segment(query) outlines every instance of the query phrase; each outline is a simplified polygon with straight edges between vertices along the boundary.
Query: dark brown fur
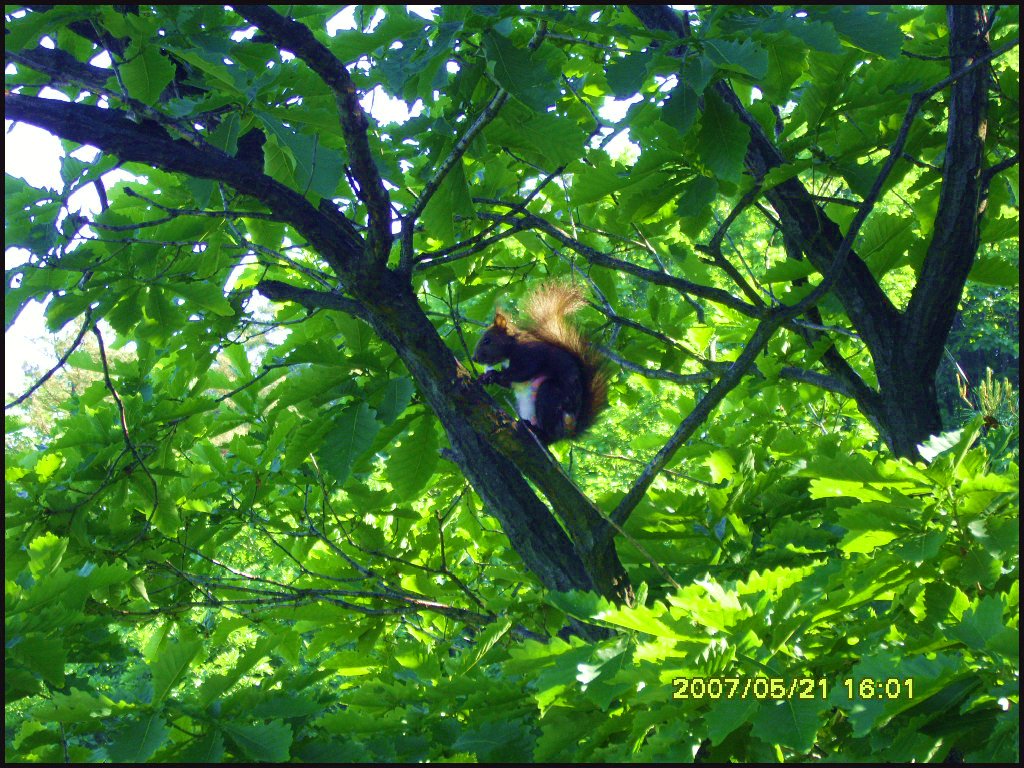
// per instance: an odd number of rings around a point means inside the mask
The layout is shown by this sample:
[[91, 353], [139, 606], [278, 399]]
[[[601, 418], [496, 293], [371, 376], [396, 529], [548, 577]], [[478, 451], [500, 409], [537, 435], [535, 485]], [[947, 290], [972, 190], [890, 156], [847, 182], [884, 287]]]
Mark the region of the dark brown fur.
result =
[[[479, 341], [473, 356], [477, 362], [494, 365], [507, 360], [509, 365], [501, 371], [489, 371], [480, 378], [483, 383], [495, 383], [505, 387], [541, 379], [534, 398], [535, 416], [530, 425], [546, 445], [561, 439], [576, 439], [592, 425], [597, 415], [606, 405], [607, 375], [604, 369], [604, 359], [565, 317], [586, 303], [579, 288], [558, 283], [549, 283], [541, 286], [526, 299], [524, 306], [527, 321], [522, 329], [514, 326], [502, 312], [496, 312], [494, 322]], [[520, 416], [527, 416], [521, 409]]]

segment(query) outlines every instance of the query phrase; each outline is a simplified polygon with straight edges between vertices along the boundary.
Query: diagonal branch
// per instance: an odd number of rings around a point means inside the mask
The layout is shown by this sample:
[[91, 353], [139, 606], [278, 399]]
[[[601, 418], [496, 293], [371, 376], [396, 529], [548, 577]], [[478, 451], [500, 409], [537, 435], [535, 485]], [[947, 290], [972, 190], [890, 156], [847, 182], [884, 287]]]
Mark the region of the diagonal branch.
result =
[[627, 370], [649, 379], [670, 381], [681, 385], [700, 384], [715, 380], [719, 374], [714, 371], [706, 371], [690, 374], [681, 374], [661, 369], [648, 368], [637, 364], [622, 357], [616, 353], [602, 346], [599, 352], [623, 370]]
[[119, 424], [124, 442], [126, 446], [143, 470], [152, 485], [153, 493], [152, 507], [147, 518], [147, 524], [151, 521], [159, 505], [159, 487], [156, 481], [131, 437], [127, 422], [126, 409], [112, 381], [103, 338], [98, 326], [94, 324], [90, 328], [97, 340], [105, 385], [114, 400], [119, 414]]
[[85, 335], [92, 326], [92, 307], [85, 309], [83, 324], [77, 336], [64, 354], [60, 356], [56, 364], [39, 378], [26, 392], [11, 402], [5, 405], [5, 411], [19, 405], [30, 397], [41, 387], [59, 370], [66, 364], [71, 355], [81, 344]]
[[701, 399], [660, 450], [650, 461], [628, 492], [609, 517], [614, 526], [622, 526], [639, 503], [654, 480], [676, 453], [709, 416], [730, 391], [736, 387], [784, 320], [784, 313], [776, 310], [762, 320], [741, 354], [717, 382]]
[[781, 369], [779, 373], [780, 378], [791, 380], [812, 385], [818, 388], [851, 398], [856, 399], [856, 394], [852, 385], [842, 378], [827, 375], [797, 367], [788, 366]]
[[609, 309], [601, 309], [602, 313], [613, 323], [617, 326], [630, 328], [656, 339], [667, 347], [677, 350], [684, 356], [694, 360], [707, 368], [714, 368], [716, 364], [690, 349], [689, 347], [665, 334], [650, 328], [638, 322], [617, 313]]
[[[842, 270], [843, 260], [850, 252], [849, 244], [840, 249], [830, 271], [819, 286], [795, 304], [777, 307], [761, 319], [743, 351], [717, 382], [701, 399], [647, 466], [610, 516], [612, 525], [622, 526], [640, 501], [655, 478], [668, 463], [679, 449], [710, 415], [717, 406], [739, 383], [753, 365], [757, 357], [764, 349], [777, 329], [805, 312], [825, 295]], [[604, 529], [601, 533], [608, 535], [609, 529]]]
[[514, 235], [518, 232], [529, 228], [529, 222], [520, 220], [503, 230], [496, 232], [499, 225], [495, 224], [483, 231], [453, 246], [434, 252], [419, 255], [416, 259], [415, 271], [420, 271], [441, 264], [465, 258], [481, 251], [493, 244]]
[[459, 139], [446, 158], [442, 161], [426, 184], [415, 205], [403, 219], [402, 230], [402, 250], [400, 271], [406, 274], [412, 271], [414, 258], [412, 240], [415, 224], [447, 175], [461, 159], [475, 138], [496, 116], [509, 97], [509, 93], [498, 85], [498, 91], [473, 123]]
[[[765, 193], [779, 216], [784, 232], [798, 242], [818, 271], [827, 276], [824, 280], [832, 287], [874, 358], [883, 358], [900, 343], [900, 315], [863, 261], [846, 243], [839, 228], [816, 203], [798, 178], [790, 178]], [[786, 160], [756, 119], [743, 105], [727, 81], [723, 78], [711, 86], [749, 129], [750, 137], [745, 163], [756, 179], [761, 179], [770, 169], [784, 164]], [[902, 156], [909, 126], [923, 103], [942, 90], [993, 58], [1017, 45], [1016, 39], [999, 50], [979, 57], [931, 88], [917, 94], [912, 98], [898, 136], [892, 147], [879, 179], [884, 180], [896, 160]], [[685, 39], [689, 31], [676, 13], [666, 6], [632, 6], [631, 10], [648, 29], [670, 31]], [[842, 248], [850, 252], [842, 254], [843, 274], [834, 274], [831, 266]], [[881, 182], [872, 199], [861, 205], [860, 212], [865, 217], [877, 200]]]
[[[583, 257], [591, 263], [632, 274], [654, 284], [663, 285], [683, 293], [702, 297], [728, 307], [742, 314], [756, 318], [763, 315], [763, 310], [745, 302], [726, 291], [696, 283], [658, 271], [639, 266], [623, 260], [615, 258], [582, 243], [543, 218], [527, 212], [521, 212], [518, 217], [512, 217], [507, 214], [496, 214], [482, 213], [478, 215], [482, 218], [512, 224], [521, 220], [529, 222], [532, 228], [546, 233]], [[509, 203], [497, 202], [501, 206], [515, 207]]]
[[334, 93], [339, 111], [341, 126], [349, 156], [353, 175], [358, 183], [358, 194], [367, 207], [369, 224], [368, 249], [376, 264], [386, 263], [392, 239], [390, 197], [378, 170], [368, 139], [368, 119], [358, 100], [355, 86], [344, 64], [325, 46], [319, 42], [309, 28], [276, 12], [268, 6], [250, 5], [233, 6], [236, 13], [268, 34], [279, 44], [306, 63]]
[[[508, 99], [509, 93], [501, 84], [496, 84], [497, 92], [466, 131], [458, 140], [446, 158], [441, 162], [425, 185], [423, 190], [413, 207], [403, 219], [402, 230], [402, 250], [399, 269], [400, 273], [409, 276], [416, 265], [412, 240], [416, 222], [449, 173], [461, 159], [475, 138], [497, 115]], [[547, 22], [542, 22], [528, 44], [529, 51], [536, 50], [547, 34]]]

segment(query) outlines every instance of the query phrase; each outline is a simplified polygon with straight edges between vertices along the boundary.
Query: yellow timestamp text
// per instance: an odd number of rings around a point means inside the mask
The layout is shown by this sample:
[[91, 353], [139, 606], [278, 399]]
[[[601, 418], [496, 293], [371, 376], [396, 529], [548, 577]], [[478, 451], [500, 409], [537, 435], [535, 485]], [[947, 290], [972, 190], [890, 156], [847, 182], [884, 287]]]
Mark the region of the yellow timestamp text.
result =
[[[711, 677], [677, 677], [672, 680], [674, 699], [753, 699], [757, 700], [828, 699], [830, 683], [828, 679], [811, 677], [786, 679], [762, 676], [742, 677], [715, 676]], [[912, 678], [843, 678], [841, 684], [849, 699], [866, 700], [914, 699], [914, 682]]]

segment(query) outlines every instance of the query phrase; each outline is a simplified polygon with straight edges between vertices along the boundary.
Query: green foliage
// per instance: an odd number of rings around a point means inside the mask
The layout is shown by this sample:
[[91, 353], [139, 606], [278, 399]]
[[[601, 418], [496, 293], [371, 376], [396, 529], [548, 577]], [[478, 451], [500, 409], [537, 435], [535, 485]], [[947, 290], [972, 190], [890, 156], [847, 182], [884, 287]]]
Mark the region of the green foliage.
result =
[[[1019, 519], [1017, 425], [1017, 168], [993, 178], [980, 250], [947, 347], [952, 364], [936, 380], [949, 431], [927, 440], [917, 461], [893, 458], [853, 400], [790, 374], [815, 371], [827, 349], [788, 326], [772, 338], [755, 367], [657, 477], [616, 543], [638, 597], [633, 606], [543, 589], [467, 482], [419, 385], [384, 338], [352, 315], [266, 301], [255, 290], [264, 279], [345, 295], [329, 268], [290, 225], [241, 190], [128, 161], [114, 178], [116, 158], [66, 154], [57, 190], [6, 177], [6, 242], [29, 255], [7, 271], [6, 326], [37, 300], [68, 364], [8, 415], [5, 478], [5, 751], [8, 762], [759, 761], [1019, 760]], [[513, 308], [535, 282], [549, 276], [588, 280], [595, 300], [632, 322], [611, 333], [593, 308], [579, 314], [586, 331], [629, 363], [612, 377], [609, 407], [584, 443], [553, 450], [576, 484], [607, 514], [703, 395], [746, 345], [757, 320], [723, 303], [699, 301], [633, 272], [593, 267], [548, 230], [500, 232], [493, 221], [519, 204], [590, 249], [710, 288], [733, 289], [713, 258], [701, 249], [752, 183], [743, 163], [752, 131], [712, 88], [725, 78], [784, 156], [765, 186], [799, 178], [844, 229], [876, 175], [911, 95], [947, 76], [945, 21], [937, 7], [702, 7], [683, 63], [670, 53], [675, 37], [647, 30], [621, 6], [440, 6], [428, 20], [399, 6], [355, 6], [354, 28], [326, 33], [334, 8], [298, 5], [290, 9], [349, 70], [358, 91], [412, 108], [403, 122], [369, 105], [371, 148], [398, 211], [413, 208], [461, 137], [503, 88], [510, 96], [441, 181], [413, 235], [417, 298], [441, 337], [463, 362], [497, 302]], [[223, 5], [7, 8], [7, 50], [33, 52], [44, 36], [83, 67], [109, 46], [116, 66], [102, 86], [9, 65], [7, 89], [34, 96], [43, 87], [151, 119], [184, 144], [198, 136], [233, 157], [263, 135], [261, 171], [309, 200], [365, 222], [333, 93], [307, 66], [250, 32], [250, 25]], [[935, 229], [947, 124], [943, 105], [931, 103], [913, 126], [902, 163], [855, 246], [893, 304], [905, 307]], [[723, 246], [761, 296], [794, 300], [822, 277], [807, 260], [787, 259], [775, 222], [746, 209]], [[1018, 150], [1017, 59], [996, 59], [986, 159], [993, 165]], [[855, 333], [835, 333], [832, 341], [858, 374], [873, 382], [873, 362]], [[108, 203], [84, 224], [67, 200], [102, 181]], [[994, 48], [1017, 34], [1016, 8], [1000, 8], [991, 35]], [[589, 642], [565, 630], [573, 619], [605, 628], [605, 638]], [[821, 302], [824, 327], [847, 327], [838, 301]], [[633, 101], [618, 120], [602, 115], [610, 98]], [[633, 152], [609, 144], [617, 133], [635, 144]]]
[[[69, 570], [68, 542], [50, 534], [33, 539], [12, 583], [32, 585], [9, 593], [8, 636], [22, 640], [8, 654], [8, 691], [22, 679], [31, 703], [40, 685], [59, 687], [68, 668], [67, 694], [54, 691], [26, 709], [15, 748], [25, 757], [46, 758], [60, 741], [55, 724], [112, 760], [179, 759], [198, 754], [256, 760], [309, 759], [323, 743], [347, 758], [375, 761], [473, 758], [481, 760], [752, 760], [776, 754], [796, 759], [898, 760], [939, 755], [944, 744], [970, 744], [971, 761], [1009, 761], [1017, 752], [1016, 674], [1019, 645], [1017, 467], [993, 475], [983, 448], [971, 448], [982, 427], [980, 420], [964, 433], [932, 442], [930, 467], [874, 457], [856, 438], [813, 437], [811, 424], [788, 437], [769, 434], [732, 453], [695, 446], [685, 460], [692, 467], [708, 456], [698, 483], [670, 484], [654, 493], [627, 531], [644, 549], [622, 548], [630, 569], [658, 583], [642, 606], [616, 607], [585, 595], [545, 595], [534, 590], [507, 601], [502, 584], [522, 582], [523, 573], [506, 573], [491, 559], [488, 578], [470, 582], [489, 605], [503, 605], [504, 620], [477, 628], [423, 613], [410, 622], [355, 621], [329, 606], [273, 612], [257, 627], [216, 611], [187, 623], [158, 621], [148, 633], [116, 631], [107, 641], [116, 673], [94, 677], [99, 649], [86, 630], [115, 594], [142, 607], [123, 568]], [[601, 643], [526, 640], [518, 634], [527, 626], [539, 630], [562, 613], [596, 619], [617, 633]], [[305, 555], [303, 583], [325, 591], [347, 568], [336, 556], [315, 547]], [[279, 555], [263, 562], [262, 578], [272, 579], [290, 560]], [[414, 583], [436, 599], [449, 590], [437, 578]], [[433, 520], [416, 517], [405, 536], [424, 536]], [[684, 587], [672, 588], [659, 579], [649, 555]], [[454, 540], [447, 551], [473, 551], [471, 540]], [[812, 460], [792, 455], [792, 437]], [[117, 648], [138, 648], [136, 655], [118, 658]], [[144, 577], [152, 594], [158, 580]]]

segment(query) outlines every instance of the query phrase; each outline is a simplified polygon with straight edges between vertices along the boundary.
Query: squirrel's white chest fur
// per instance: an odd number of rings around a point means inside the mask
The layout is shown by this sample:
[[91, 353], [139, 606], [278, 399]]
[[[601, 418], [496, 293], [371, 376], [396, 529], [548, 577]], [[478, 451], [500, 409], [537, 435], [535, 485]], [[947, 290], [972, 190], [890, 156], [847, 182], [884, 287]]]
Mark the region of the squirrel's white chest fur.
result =
[[546, 380], [548, 376], [541, 376], [531, 380], [513, 383], [511, 387], [516, 397], [516, 410], [521, 419], [536, 425], [536, 408], [537, 392], [541, 384]]

